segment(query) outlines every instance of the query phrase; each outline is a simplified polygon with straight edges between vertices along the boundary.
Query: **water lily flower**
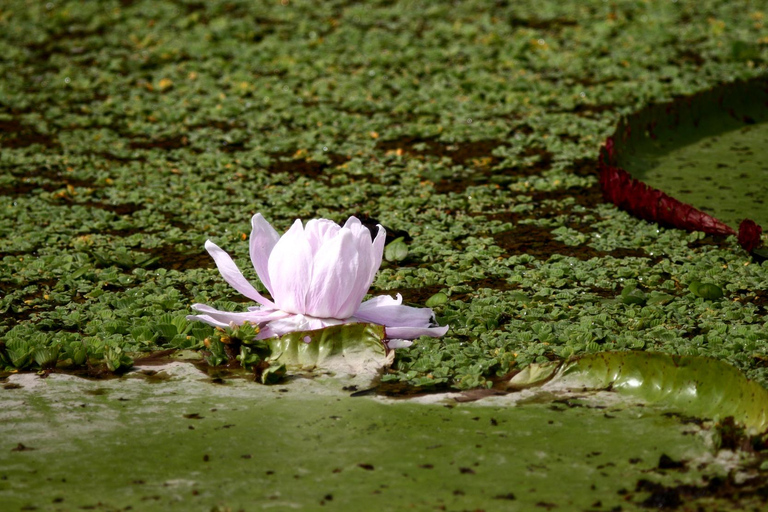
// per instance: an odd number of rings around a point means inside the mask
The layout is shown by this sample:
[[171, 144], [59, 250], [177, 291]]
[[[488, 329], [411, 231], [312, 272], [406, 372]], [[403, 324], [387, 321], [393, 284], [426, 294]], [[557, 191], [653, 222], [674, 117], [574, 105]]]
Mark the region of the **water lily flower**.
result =
[[444, 335], [449, 327], [436, 326], [431, 308], [418, 308], [402, 305], [402, 296], [378, 296], [362, 302], [381, 264], [386, 233], [381, 224], [375, 237], [356, 217], [350, 217], [342, 227], [328, 219], [309, 220], [304, 227], [298, 219], [282, 237], [258, 212], [252, 219], [252, 230], [250, 238], [250, 256], [257, 275], [273, 299], [266, 298], [246, 279], [230, 256], [210, 240], [206, 241], [205, 248], [213, 258], [223, 278], [240, 293], [258, 303], [246, 312], [219, 311], [205, 304], [194, 304], [192, 308], [201, 313], [187, 317], [219, 327], [227, 327], [248, 322], [259, 325], [259, 339], [283, 335], [290, 332], [312, 330], [345, 323], [366, 322], [385, 326], [388, 348], [408, 347], [411, 340], [423, 335], [437, 337]]

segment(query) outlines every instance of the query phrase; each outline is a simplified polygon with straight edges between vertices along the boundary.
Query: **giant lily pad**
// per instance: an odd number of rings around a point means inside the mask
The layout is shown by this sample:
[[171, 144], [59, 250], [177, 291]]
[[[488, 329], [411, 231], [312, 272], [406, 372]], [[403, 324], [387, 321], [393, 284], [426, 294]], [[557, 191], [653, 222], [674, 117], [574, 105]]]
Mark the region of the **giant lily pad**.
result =
[[266, 340], [271, 351], [270, 360], [279, 364], [285, 364], [289, 369], [314, 370], [336, 374], [342, 376], [352, 376], [361, 379], [375, 377], [385, 367], [392, 363], [394, 352], [386, 349], [384, 343], [384, 327], [380, 325], [361, 323], [356, 323], [328, 327], [323, 329], [295, 332], [279, 337]]
[[731, 417], [754, 433], [762, 433], [768, 429], [768, 391], [757, 383], [747, 379], [735, 368], [714, 358], [695, 356], [671, 356], [666, 354], [643, 352], [605, 352], [571, 359], [562, 363], [549, 363], [541, 365], [532, 365], [511, 380], [509, 388], [520, 389], [536, 386], [545, 386], [576, 390], [580, 393], [589, 390], [610, 390], [648, 404], [658, 404], [672, 408], [685, 415], [718, 420]]
[[[6, 510], [183, 510], [295, 509], [372, 510], [438, 509], [533, 510], [539, 509], [586, 510], [634, 509], [634, 504], [651, 503], [662, 494], [646, 487], [648, 479], [660, 486], [680, 485], [707, 498], [707, 483], [728, 473], [728, 459], [716, 458], [698, 426], [683, 424], [658, 408], [596, 407], [564, 400], [500, 406], [483, 401], [458, 404], [447, 396], [433, 397], [440, 403], [424, 404], [348, 395], [323, 377], [311, 379], [296, 377], [283, 386], [262, 386], [238, 378], [214, 386], [190, 364], [175, 363], [162, 367], [142, 368], [119, 379], [97, 382], [55, 373], [44, 379], [33, 374], [13, 375], [0, 395], [0, 499]], [[738, 505], [753, 504], [754, 499], [742, 482]]]
[[736, 234], [735, 228], [747, 218], [755, 220], [741, 225], [738, 239], [744, 248], [750, 251], [759, 245], [761, 231], [757, 224], [768, 224], [768, 80], [765, 76], [753, 80], [730, 83], [695, 95], [678, 98], [672, 102], [652, 105], [621, 120], [613, 136], [607, 140], [600, 157], [601, 182], [606, 199], [642, 218], [673, 227], [722, 235]]

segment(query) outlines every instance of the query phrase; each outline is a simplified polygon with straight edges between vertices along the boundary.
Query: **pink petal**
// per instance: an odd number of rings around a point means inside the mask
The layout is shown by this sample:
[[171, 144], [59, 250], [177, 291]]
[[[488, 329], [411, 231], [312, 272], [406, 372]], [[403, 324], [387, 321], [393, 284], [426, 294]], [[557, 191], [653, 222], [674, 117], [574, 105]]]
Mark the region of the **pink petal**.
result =
[[440, 337], [446, 334], [449, 328], [448, 326], [441, 326], [424, 328], [412, 327], [391, 327], [385, 326], [385, 331], [387, 339], [388, 338], [415, 339], [421, 336]]
[[252, 230], [250, 238], [250, 256], [254, 267], [260, 280], [271, 294], [273, 293], [269, 276], [268, 267], [269, 256], [280, 237], [278, 233], [264, 218], [259, 212], [252, 219]]
[[387, 339], [384, 343], [388, 349], [393, 350], [391, 349], [407, 348], [414, 344], [413, 342], [408, 340], [402, 339]]
[[417, 308], [401, 305], [402, 297], [398, 294], [396, 300], [389, 296], [379, 296], [363, 303], [351, 319], [366, 322], [384, 325], [387, 338], [413, 339], [423, 335], [437, 337], [444, 335], [448, 331], [448, 326], [433, 326], [434, 314], [430, 308]]
[[327, 219], [313, 219], [308, 221], [304, 229], [305, 236], [312, 250], [312, 254], [316, 255], [324, 243], [336, 236], [341, 229], [339, 225], [332, 221]]
[[213, 258], [223, 278], [236, 290], [243, 295], [267, 307], [275, 309], [275, 304], [261, 295], [245, 278], [237, 266], [228, 254], [215, 244], [209, 240], [205, 242], [205, 248]]
[[355, 217], [350, 217], [344, 227], [351, 230], [357, 247], [359, 265], [357, 270], [354, 285], [341, 309], [345, 311], [353, 311], [360, 306], [363, 298], [368, 291], [381, 263], [386, 233], [383, 227], [379, 225], [376, 239], [371, 243], [370, 231]]
[[354, 318], [364, 321], [379, 324], [388, 327], [392, 326], [403, 327], [429, 327], [434, 317], [433, 311], [429, 308], [418, 308], [401, 305], [402, 301], [402, 296], [398, 294], [396, 300], [389, 296], [378, 296], [361, 304], [360, 308], [354, 313]]
[[262, 338], [262, 333], [267, 332], [272, 336], [281, 336], [291, 332], [312, 330], [319, 329], [330, 326], [345, 323], [344, 321], [330, 318], [319, 318], [303, 315], [290, 315], [286, 317], [269, 322], [266, 327], [269, 330], [260, 332], [259, 338]]
[[200, 315], [191, 315], [187, 316], [187, 320], [199, 320], [217, 327], [228, 327], [232, 324], [239, 325], [248, 322], [259, 325], [263, 324], [269, 321], [281, 318], [288, 314], [278, 310], [264, 309], [245, 312], [235, 312], [221, 311], [204, 304], [194, 304], [192, 308], [204, 314]]
[[306, 238], [302, 224], [300, 220], [296, 220], [291, 227], [274, 246], [269, 258], [268, 269], [273, 298], [278, 308], [289, 313], [302, 314], [306, 312], [306, 297], [310, 286], [312, 273], [313, 261], [312, 249]]
[[349, 229], [340, 228], [335, 236], [321, 245], [315, 254], [311, 284], [307, 296], [306, 313], [315, 317], [343, 319], [347, 318], [354, 313], [357, 305], [343, 307], [350, 293], [355, 288], [359, 263], [359, 258], [356, 245], [352, 233]]

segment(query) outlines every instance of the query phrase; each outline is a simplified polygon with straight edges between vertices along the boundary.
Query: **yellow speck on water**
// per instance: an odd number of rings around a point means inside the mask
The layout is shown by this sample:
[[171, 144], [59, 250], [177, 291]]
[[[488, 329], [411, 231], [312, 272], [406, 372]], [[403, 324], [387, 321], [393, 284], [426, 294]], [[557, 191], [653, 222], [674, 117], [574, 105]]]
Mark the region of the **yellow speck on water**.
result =
[[379, 134], [377, 132], [373, 131], [372, 130], [369, 134], [371, 138], [376, 139], [380, 138], [379, 137]]
[[713, 35], [723, 35], [726, 25], [724, 21], [714, 18], [710, 17], [708, 19]]
[[169, 89], [173, 86], [173, 81], [167, 78], [162, 78], [158, 83], [158, 89], [162, 92], [163, 92]]

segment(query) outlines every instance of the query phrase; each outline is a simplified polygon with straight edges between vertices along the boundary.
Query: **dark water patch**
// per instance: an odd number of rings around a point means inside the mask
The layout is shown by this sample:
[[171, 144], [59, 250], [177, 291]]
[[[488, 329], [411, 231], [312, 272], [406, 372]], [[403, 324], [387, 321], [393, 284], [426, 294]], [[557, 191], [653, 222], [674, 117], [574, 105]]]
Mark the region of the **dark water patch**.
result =
[[134, 140], [129, 143], [129, 148], [134, 149], [148, 150], [150, 149], [173, 150], [183, 148], [189, 146], [189, 141], [187, 137], [183, 135], [175, 135], [177, 136], [161, 137], [153, 139], [139, 140]]
[[144, 205], [135, 203], [119, 203], [113, 204], [95, 201], [87, 201], [89, 202], [77, 203], [77, 205], [89, 208], [96, 208], [112, 212], [120, 216], [126, 216], [135, 213], [144, 209]]
[[188, 231], [192, 230], [193, 226], [177, 218], [175, 213], [167, 212], [160, 212], [170, 226], [178, 228], [184, 231]]
[[206, 121], [208, 122], [194, 124], [187, 127], [188, 130], [197, 130], [213, 128], [225, 133], [229, 132], [235, 129], [241, 129], [246, 128], [244, 124], [235, 122], [218, 120], [211, 121]]
[[677, 54], [676, 57], [669, 60], [669, 64], [675, 65], [686, 64], [690, 64], [700, 68], [706, 61], [703, 56], [699, 53], [689, 48], [680, 50]]
[[726, 236], [708, 234], [702, 238], [697, 240], [687, 242], [688, 248], [695, 249], [710, 246], [715, 246], [721, 249], [730, 249], [731, 245], [727, 240]]
[[174, 245], [164, 245], [153, 249], [141, 249], [140, 252], [144, 252], [152, 256], [153, 262], [147, 265], [148, 269], [162, 268], [181, 271], [190, 270], [201, 268], [216, 268], [213, 260], [207, 252], [201, 251], [190, 253], [183, 253], [178, 251]]
[[394, 152], [416, 156], [431, 156], [439, 158], [447, 157], [456, 165], [464, 166], [469, 163], [473, 167], [488, 167], [496, 164], [501, 160], [491, 154], [497, 148], [504, 145], [504, 141], [488, 139], [468, 142], [459, 142], [449, 143], [440, 141], [432, 137], [403, 136], [396, 139], [384, 140], [377, 142], [376, 149], [386, 152]]
[[518, 224], [515, 229], [493, 235], [496, 244], [504, 250], [506, 257], [522, 254], [526, 254], [546, 260], [554, 254], [573, 257], [582, 260], [610, 256], [615, 258], [634, 257], [646, 258], [647, 254], [642, 249], [617, 249], [610, 251], [601, 251], [586, 245], [571, 246], [559, 241], [555, 240], [549, 228], [528, 224]]
[[434, 189], [437, 194], [448, 194], [452, 193], [459, 194], [464, 194], [468, 187], [473, 186], [477, 186], [487, 184], [488, 180], [486, 175], [481, 174], [462, 177], [463, 176], [454, 176], [442, 179], [434, 183]]
[[245, 140], [238, 140], [236, 141], [225, 141], [220, 145], [218, 149], [225, 153], [235, 153], [247, 150], [248, 148]]
[[[499, 158], [492, 155], [492, 152], [497, 148], [503, 145], [503, 141], [493, 140], [480, 140], [478, 141], [458, 143], [445, 146], [446, 153], [453, 161], [456, 165], [466, 165], [469, 161], [473, 167], [480, 166], [485, 167], [493, 165], [499, 161]], [[483, 162], [472, 162], [484, 160]]]
[[600, 104], [582, 104], [577, 104], [574, 108], [567, 110], [558, 110], [553, 112], [564, 113], [571, 113], [583, 117], [589, 117], [594, 114], [600, 114], [607, 111], [615, 111], [618, 107], [618, 105], [614, 103]]
[[[501, 183], [507, 179], [532, 176], [538, 174], [551, 168], [553, 153], [541, 148], [527, 148], [520, 156], [532, 161], [498, 169], [490, 169], [500, 163], [501, 159], [491, 154], [491, 141], [480, 141], [461, 155], [461, 158], [453, 160], [455, 164], [463, 165], [477, 171], [470, 175], [456, 175], [437, 181], [434, 185], [435, 191], [440, 194], [455, 193], [463, 193], [468, 187], [482, 185], [490, 183]], [[468, 160], [471, 165], [466, 165]]]
[[[277, 153], [270, 153], [270, 157], [274, 159], [267, 170], [271, 173], [285, 173], [291, 175], [301, 175], [313, 179], [317, 179], [323, 176], [325, 170], [334, 168], [345, 163], [351, 159], [348, 156], [329, 152], [324, 154], [330, 162], [301, 159], [293, 159], [293, 153], [287, 152], [281, 152]], [[287, 157], [291, 157], [291, 159], [283, 159]]]
[[[519, 155], [522, 157], [528, 159], [535, 157], [533, 163], [524, 166], [529, 169], [535, 169], [536, 173], [550, 169], [554, 155], [549, 151], [543, 148], [533, 147], [528, 147]], [[514, 170], [517, 168], [515, 167], [510, 170]]]
[[764, 313], [768, 311], [768, 290], [752, 290], [740, 289], [734, 293], [739, 295], [738, 301], [744, 304], [752, 304], [759, 308], [762, 308]]
[[[441, 284], [436, 284], [412, 288], [396, 288], [384, 290], [378, 290], [372, 291], [372, 295], [376, 296], [385, 295], [394, 296], [398, 294], [402, 295], [404, 303], [415, 305], [423, 307], [427, 300], [437, 293], [446, 289], [447, 287]], [[518, 288], [517, 284], [511, 283], [503, 279], [489, 278], [470, 280], [466, 284], [476, 291], [450, 295], [449, 300], [453, 301], [470, 299], [475, 294], [477, 290], [485, 289], [489, 289], [501, 292]]]
[[475, 279], [468, 282], [467, 284], [475, 289], [491, 289], [499, 291], [506, 291], [520, 288], [516, 283], [511, 283], [505, 279], [491, 278], [483, 278], [481, 279]]
[[105, 160], [123, 163], [133, 162], [135, 161], [142, 162], [146, 162], [146, 157], [140, 155], [120, 156], [108, 151], [100, 151], [96, 152], [88, 152], [87, 154], [95, 156]]
[[35, 128], [25, 124], [17, 118], [13, 118], [9, 120], [0, 120], [0, 147], [15, 149], [28, 147], [32, 145], [39, 144], [47, 148], [59, 148], [60, 144], [56, 138], [52, 136], [38, 132]]
[[[520, 27], [546, 31], [563, 29], [564, 27], [577, 26], [578, 22], [573, 19], [563, 17], [559, 17], [547, 19], [532, 17], [527, 18], [517, 17], [513, 15], [509, 19], [510, 26], [515, 27]], [[509, 2], [500, 2], [503, 4], [509, 5]]]
[[574, 161], [567, 169], [571, 171], [575, 175], [584, 177], [589, 176], [593, 176], [598, 177], [599, 175], [598, 164], [596, 160], [592, 158], [582, 158]]
[[616, 298], [617, 292], [613, 289], [594, 287], [588, 287], [587, 292], [601, 298], [606, 299], [612, 299]]
[[[12, 175], [21, 179], [20, 184], [36, 187], [48, 191], [58, 190], [63, 187], [101, 188], [93, 179], [86, 179], [75, 177], [71, 172], [63, 171], [60, 167], [46, 166], [29, 169], [21, 169], [11, 170]], [[45, 180], [46, 181], [33, 181], [33, 178]]]
[[48, 37], [41, 41], [27, 44], [26, 48], [35, 53], [47, 59], [50, 54], [64, 54], [69, 56], [81, 54], [87, 49], [81, 45], [83, 40], [91, 38], [99, 38], [99, 42], [103, 44], [103, 37], [107, 30], [107, 27], [99, 27], [95, 29], [86, 29], [70, 26], [68, 29], [48, 34]]
[[[540, 203], [546, 200], [551, 201], [561, 201], [565, 199], [572, 198], [575, 200], [575, 204], [588, 208], [593, 208], [604, 201], [599, 185], [595, 185], [588, 187], [579, 186], [562, 189], [557, 189], [546, 191], [536, 191], [531, 194], [532, 199], [534, 203]], [[569, 213], [563, 209], [554, 212], [558, 214]]]
[[522, 220], [555, 218], [565, 215], [571, 215], [571, 221], [567, 226], [580, 232], [587, 233], [592, 231], [591, 224], [580, 223], [578, 216], [572, 215], [572, 205], [543, 204], [545, 200], [555, 202], [570, 198], [575, 199], [574, 203], [587, 208], [591, 208], [603, 202], [602, 196], [598, 186], [594, 185], [590, 187], [573, 187], [565, 189], [557, 189], [549, 191], [536, 191], [531, 194], [531, 203], [535, 208], [530, 212], [515, 212], [507, 211], [492, 213], [481, 213], [489, 220], [497, 220], [503, 223], [517, 224]]
[[0, 195], [7, 196], [17, 197], [29, 195], [35, 191], [43, 189], [42, 185], [19, 180], [11, 185], [0, 186]]

